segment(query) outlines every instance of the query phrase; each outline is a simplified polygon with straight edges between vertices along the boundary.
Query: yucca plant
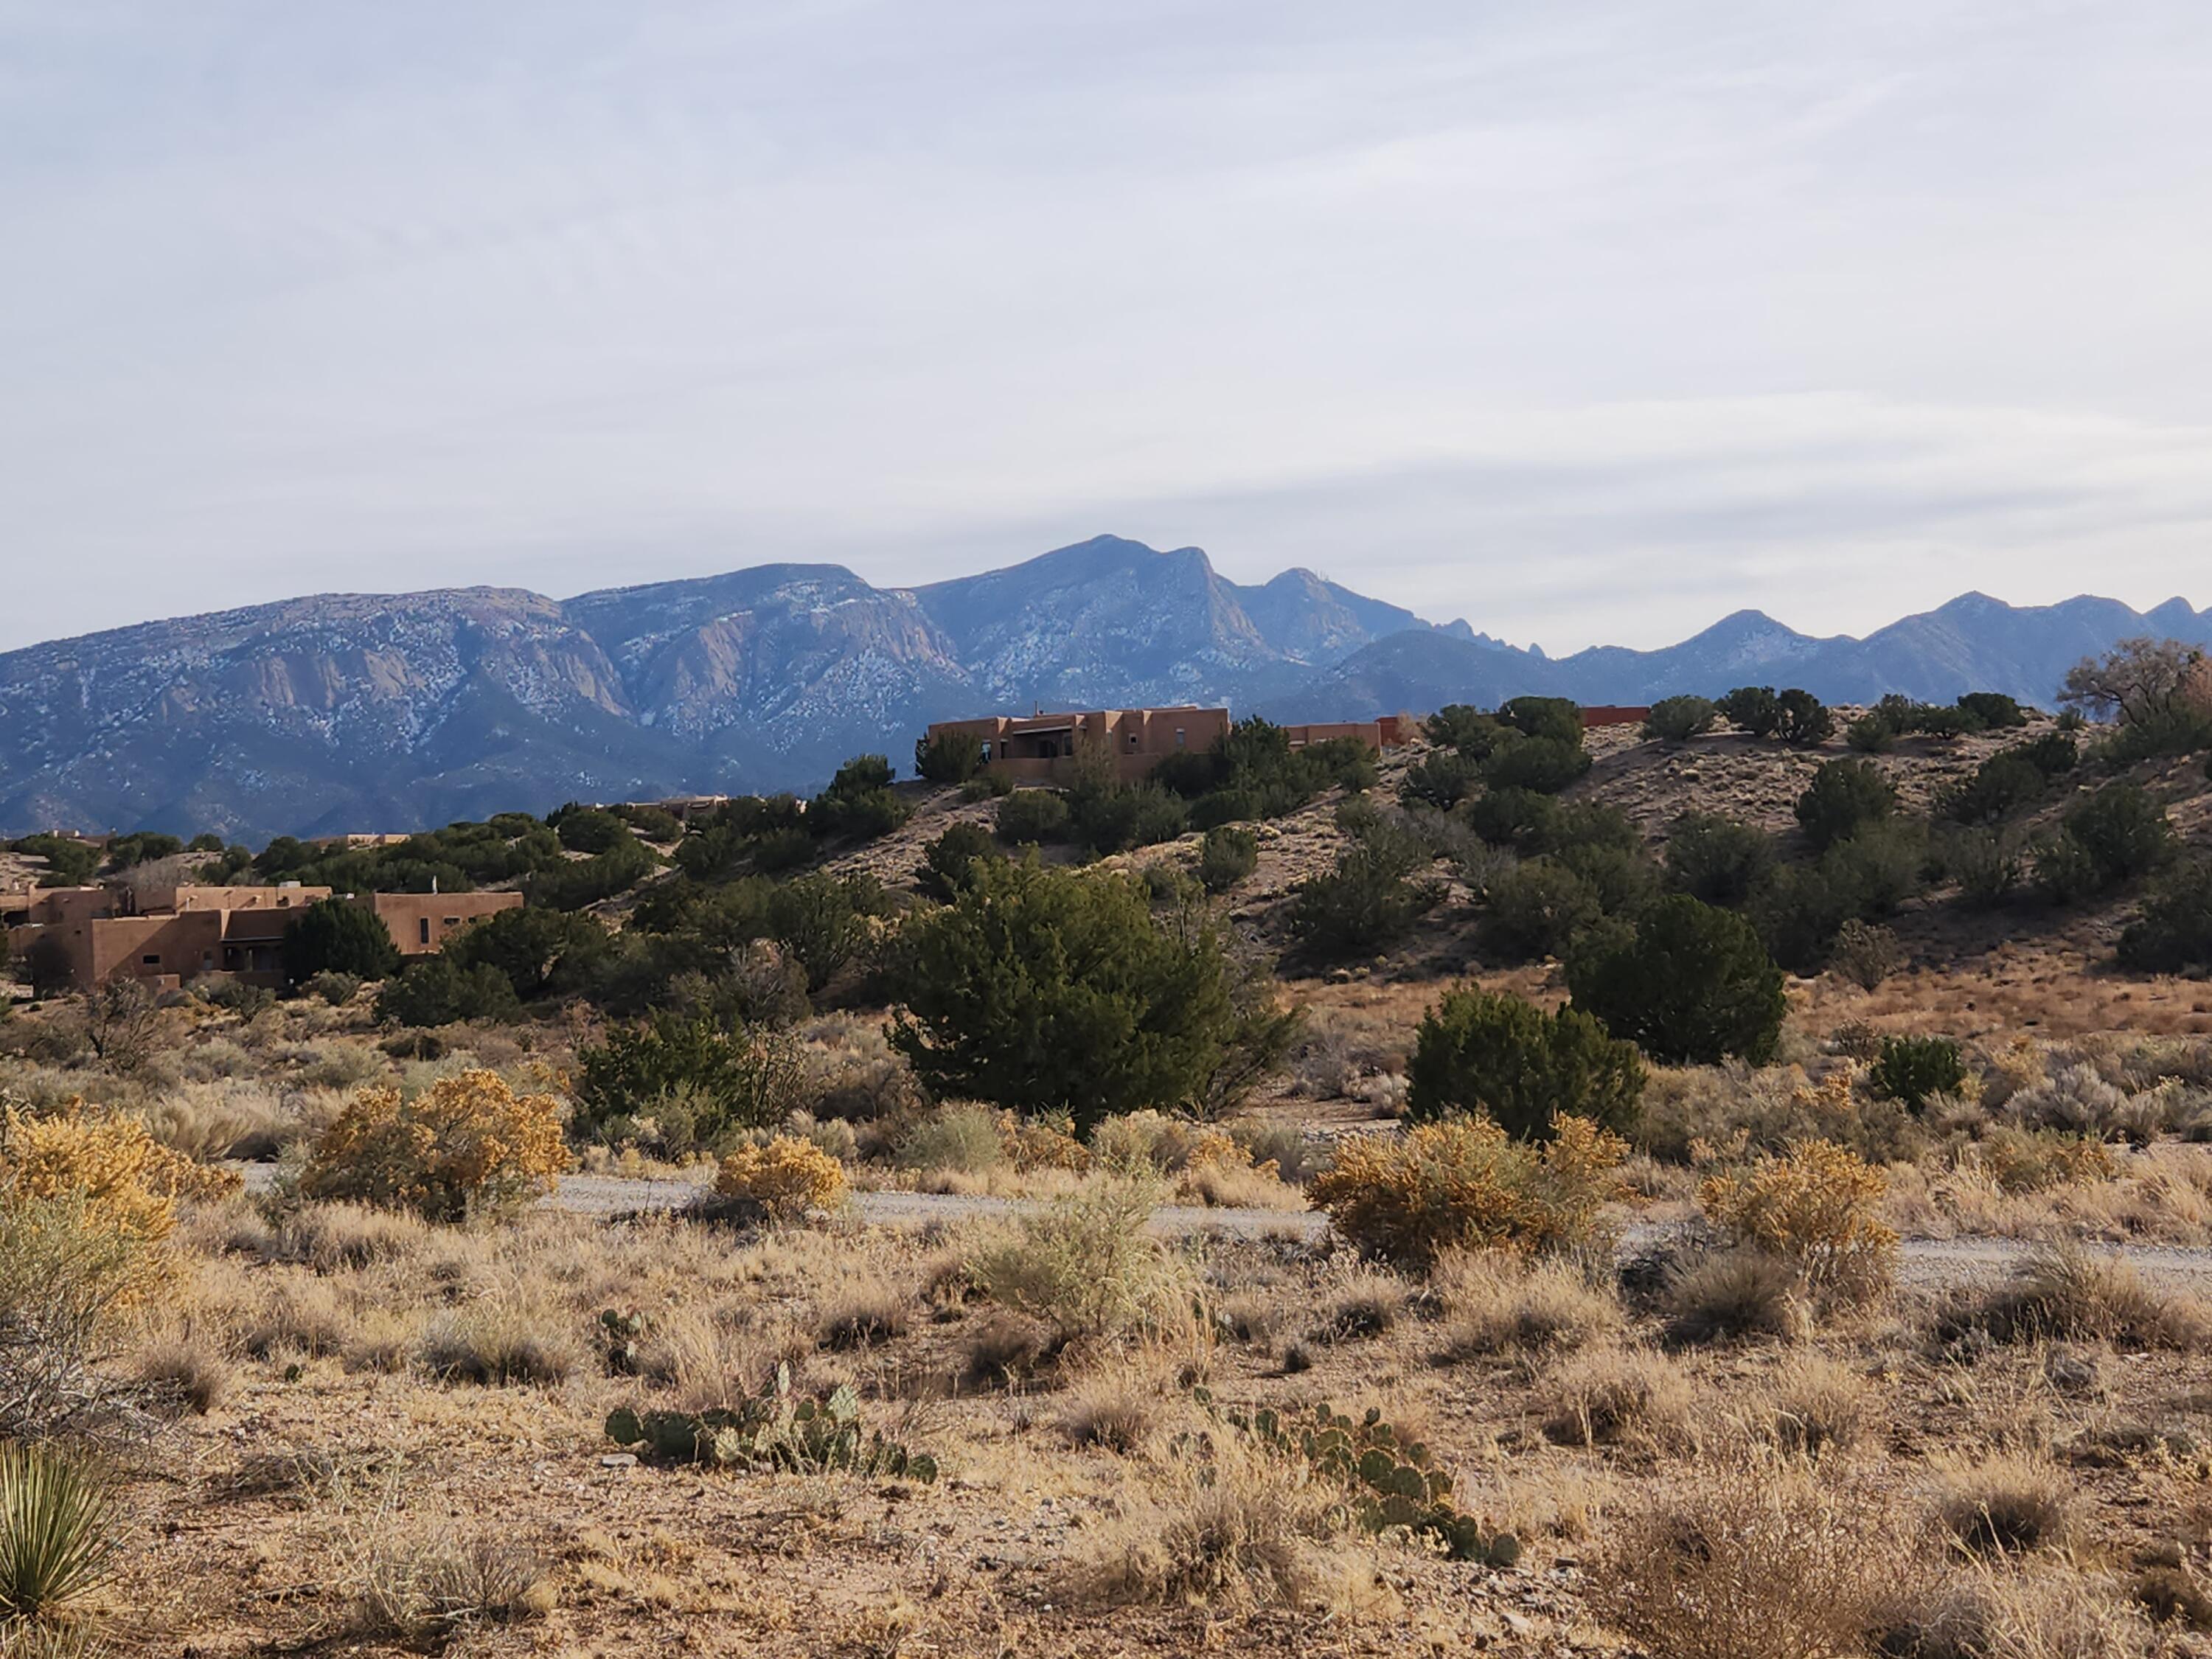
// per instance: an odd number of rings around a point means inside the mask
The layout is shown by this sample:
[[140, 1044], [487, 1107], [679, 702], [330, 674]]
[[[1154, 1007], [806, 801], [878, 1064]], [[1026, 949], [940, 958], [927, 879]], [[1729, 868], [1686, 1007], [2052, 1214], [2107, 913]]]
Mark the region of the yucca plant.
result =
[[0, 1632], [82, 1596], [107, 1578], [118, 1545], [106, 1491], [98, 1480], [73, 1461], [34, 1444], [0, 1443]]

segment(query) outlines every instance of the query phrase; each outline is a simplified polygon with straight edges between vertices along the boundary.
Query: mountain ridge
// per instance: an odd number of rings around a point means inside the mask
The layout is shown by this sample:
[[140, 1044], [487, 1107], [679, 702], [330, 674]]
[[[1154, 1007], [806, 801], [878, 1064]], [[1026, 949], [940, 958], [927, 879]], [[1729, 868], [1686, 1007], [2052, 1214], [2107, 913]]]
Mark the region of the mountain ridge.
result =
[[545, 809], [562, 800], [812, 787], [852, 752], [884, 751], [898, 764], [928, 720], [1026, 708], [1213, 702], [1284, 720], [1346, 719], [1534, 692], [1629, 705], [1750, 682], [1802, 684], [1832, 702], [1864, 702], [1889, 690], [1943, 699], [1978, 688], [2048, 702], [2068, 665], [2134, 632], [2166, 633], [2212, 645], [2212, 614], [2172, 599], [2147, 613], [2094, 595], [2028, 608], [1971, 592], [1860, 638], [1804, 635], [1753, 609], [1735, 611], [1676, 645], [1646, 651], [1601, 645], [1557, 658], [1478, 634], [1464, 619], [1439, 625], [1299, 568], [1254, 585], [1231, 581], [1194, 546], [1169, 550], [1103, 535], [994, 569], [912, 586], [877, 586], [842, 565], [777, 562], [702, 577], [592, 589], [566, 599], [484, 585], [392, 594], [325, 593], [142, 623], [0, 652], [0, 835], [46, 828], [211, 830], [233, 838], [422, 827], [516, 805]]

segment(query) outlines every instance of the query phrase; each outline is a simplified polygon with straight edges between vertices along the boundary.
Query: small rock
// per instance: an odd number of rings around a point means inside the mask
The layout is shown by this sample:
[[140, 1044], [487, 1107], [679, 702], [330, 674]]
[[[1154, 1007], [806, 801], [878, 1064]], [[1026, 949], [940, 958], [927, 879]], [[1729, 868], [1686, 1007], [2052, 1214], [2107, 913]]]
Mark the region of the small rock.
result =
[[623, 1468], [635, 1467], [639, 1461], [635, 1454], [617, 1453], [603, 1455], [599, 1460], [599, 1467], [605, 1468]]

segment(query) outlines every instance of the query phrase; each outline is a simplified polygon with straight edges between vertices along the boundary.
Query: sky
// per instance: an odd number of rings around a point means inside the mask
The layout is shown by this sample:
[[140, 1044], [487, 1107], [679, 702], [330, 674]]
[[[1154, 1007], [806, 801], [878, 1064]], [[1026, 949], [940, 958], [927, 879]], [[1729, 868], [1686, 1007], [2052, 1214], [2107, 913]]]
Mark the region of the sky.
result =
[[2212, 12], [2198, 0], [1856, 0], [1846, 6], [1723, 0], [508, 0], [337, 6], [277, 0], [0, 0], [0, 647], [320, 591], [502, 584], [556, 595], [786, 560], [838, 562], [885, 586], [988, 569], [1104, 532], [1207, 552], [1240, 581], [1301, 564], [1372, 595], [1548, 650], [1665, 644], [1744, 605], [1814, 633], [1861, 632], [1974, 587], [2008, 599], [2212, 598]]

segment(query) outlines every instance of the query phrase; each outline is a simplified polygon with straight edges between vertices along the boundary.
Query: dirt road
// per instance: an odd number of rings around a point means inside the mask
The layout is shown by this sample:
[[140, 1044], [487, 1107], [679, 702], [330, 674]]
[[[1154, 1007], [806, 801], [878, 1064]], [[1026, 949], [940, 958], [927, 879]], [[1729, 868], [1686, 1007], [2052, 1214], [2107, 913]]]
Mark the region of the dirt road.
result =
[[[1936, 1288], [1996, 1277], [2035, 1250], [2033, 1242], [1994, 1237], [1910, 1238], [1902, 1241], [1902, 1279], [1908, 1284]], [[707, 1176], [641, 1178], [586, 1174], [565, 1176], [557, 1193], [542, 1202], [544, 1207], [584, 1215], [611, 1216], [679, 1207], [707, 1190]], [[1327, 1230], [1327, 1218], [1316, 1212], [1165, 1206], [1153, 1214], [1153, 1231], [1175, 1237], [1211, 1231], [1240, 1238], [1319, 1239]], [[855, 1212], [870, 1224], [912, 1227], [1014, 1214], [1041, 1206], [1030, 1200], [890, 1191], [858, 1191], [853, 1195]], [[2116, 1243], [2095, 1247], [2118, 1254], [2148, 1273], [2167, 1278], [2212, 1278], [2212, 1248]], [[1631, 1225], [1622, 1241], [1624, 1252], [1650, 1245], [1664, 1233], [1663, 1227]], [[271, 1165], [240, 1165], [249, 1191], [265, 1189], [276, 1178]]]

